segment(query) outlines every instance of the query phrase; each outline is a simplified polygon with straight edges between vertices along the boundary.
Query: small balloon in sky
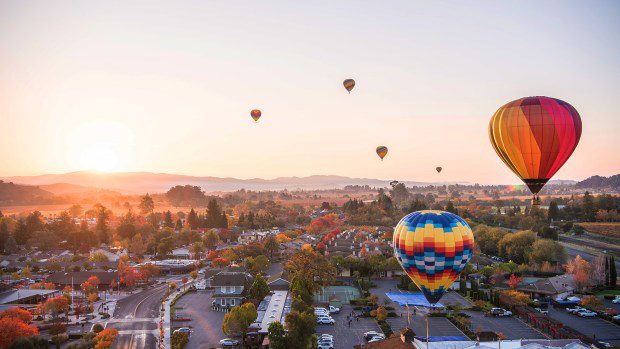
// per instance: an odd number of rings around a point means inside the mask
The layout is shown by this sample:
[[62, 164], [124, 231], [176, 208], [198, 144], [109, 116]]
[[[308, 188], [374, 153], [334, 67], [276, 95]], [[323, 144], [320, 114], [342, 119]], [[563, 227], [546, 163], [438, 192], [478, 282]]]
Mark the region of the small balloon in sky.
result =
[[348, 79], [344, 80], [343, 84], [346, 90], [350, 93], [355, 86], [355, 81], [352, 79]]
[[385, 156], [386, 156], [388, 152], [388, 148], [385, 146], [378, 146], [376, 149], [377, 156], [378, 155], [381, 159], [382, 161]]
[[262, 114], [260, 110], [256, 109], [253, 109], [250, 114], [253, 120], [256, 122], [259, 120]]

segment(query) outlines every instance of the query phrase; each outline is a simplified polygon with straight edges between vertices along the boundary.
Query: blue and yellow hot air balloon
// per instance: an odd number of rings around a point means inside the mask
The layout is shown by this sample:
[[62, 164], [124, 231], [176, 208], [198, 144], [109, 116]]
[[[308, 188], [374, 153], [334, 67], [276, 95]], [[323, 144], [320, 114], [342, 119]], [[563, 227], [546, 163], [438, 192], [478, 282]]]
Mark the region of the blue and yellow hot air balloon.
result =
[[460, 217], [452, 213], [436, 210], [424, 210], [411, 213], [401, 219], [395, 229], [393, 237], [393, 246], [395, 256], [405, 271], [411, 279], [422, 291], [427, 300], [432, 304], [436, 304], [458, 277], [472, 257], [474, 249], [474, 239], [472, 231], [468, 224]]

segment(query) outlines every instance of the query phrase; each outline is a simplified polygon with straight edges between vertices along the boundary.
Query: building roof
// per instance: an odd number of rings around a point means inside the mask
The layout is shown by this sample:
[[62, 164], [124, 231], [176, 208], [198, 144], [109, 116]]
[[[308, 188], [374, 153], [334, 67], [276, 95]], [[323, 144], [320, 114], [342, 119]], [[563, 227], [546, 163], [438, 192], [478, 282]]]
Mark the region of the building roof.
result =
[[[428, 348], [433, 349], [516, 349], [587, 349], [588, 347], [577, 339], [565, 340], [529, 339], [531, 340], [502, 340], [501, 343], [497, 341], [483, 342], [479, 342], [467, 340], [463, 341], [432, 341], [428, 343]], [[414, 342], [416, 349], [427, 349], [427, 343], [416, 338]]]
[[391, 337], [380, 341], [362, 344], [354, 346], [355, 349], [413, 349], [414, 345], [411, 343], [404, 343], [401, 337]]
[[249, 273], [243, 272], [233, 272], [223, 271], [213, 276], [211, 284], [213, 287], [230, 286], [243, 286], [245, 287], [250, 286], [253, 281], [253, 277]]
[[566, 273], [562, 275], [540, 279], [530, 283], [518, 287], [518, 290], [529, 292], [551, 295], [554, 295], [569, 292], [573, 292], [575, 289], [575, 285], [572, 277]]
[[0, 304], [18, 303], [22, 300], [35, 296], [47, 297], [54, 294], [60, 292], [57, 290], [51, 290], [29, 289], [18, 289], [14, 290], [5, 291], [0, 293]]
[[289, 296], [288, 291], [284, 290], [273, 291], [273, 294], [266, 296], [259, 305], [258, 309], [259, 313], [255, 323], [257, 327], [261, 326], [259, 332], [266, 333], [270, 324], [275, 321], [284, 323], [284, 317], [290, 310], [291, 300]]
[[83, 271], [81, 272], [59, 272], [52, 274], [47, 277], [46, 282], [51, 282], [57, 284], [68, 285], [72, 283], [77, 286], [86, 281], [92, 276], [96, 276], [99, 280], [101, 284], [105, 285], [109, 285], [113, 280], [118, 282], [118, 272], [92, 271]]

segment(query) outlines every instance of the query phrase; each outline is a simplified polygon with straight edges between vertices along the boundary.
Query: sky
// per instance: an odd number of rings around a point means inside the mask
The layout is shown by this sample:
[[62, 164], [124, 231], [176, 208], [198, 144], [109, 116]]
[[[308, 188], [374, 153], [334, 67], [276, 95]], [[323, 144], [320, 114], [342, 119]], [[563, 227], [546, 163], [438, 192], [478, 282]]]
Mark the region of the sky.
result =
[[[620, 115], [618, 105], [620, 94], [620, 1], [208, 1], [0, 1], [0, 176], [32, 175], [83, 170], [141, 171], [242, 178], [335, 174], [356, 177], [423, 181], [463, 181], [494, 184], [519, 181], [495, 154], [488, 137], [488, 124], [493, 113], [506, 102], [526, 96], [543, 95], [566, 100], [578, 110], [584, 123], [581, 143], [554, 179], [583, 179], [596, 174], [609, 176], [620, 172]], [[348, 77], [358, 82], [352, 94], [347, 94], [341, 83]], [[374, 151], [379, 144], [389, 147], [389, 155], [380, 162]], [[263, 117], [255, 124], [248, 113], [255, 108], [262, 109]], [[434, 167], [444, 167], [438, 176]]]

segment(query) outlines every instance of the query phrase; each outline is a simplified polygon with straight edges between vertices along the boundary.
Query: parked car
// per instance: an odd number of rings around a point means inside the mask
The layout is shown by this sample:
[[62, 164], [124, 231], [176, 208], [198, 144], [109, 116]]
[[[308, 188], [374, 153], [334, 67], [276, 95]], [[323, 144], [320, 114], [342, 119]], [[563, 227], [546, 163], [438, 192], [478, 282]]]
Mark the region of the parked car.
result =
[[578, 313], [577, 314], [578, 316], [583, 317], [596, 317], [597, 315], [597, 313], [589, 310], [585, 310]]
[[239, 341], [231, 338], [226, 338], [219, 341], [220, 345], [225, 346], [235, 346], [239, 345]]
[[535, 310], [545, 315], [548, 315], [548, 311], [546, 310], [544, 310], [540, 308], [535, 308]]
[[377, 336], [383, 336], [385, 339], [385, 335], [383, 333], [375, 331], [369, 331], [364, 333], [364, 338], [367, 342], [368, 341], [374, 337]]
[[172, 333], [190, 333], [191, 335], [192, 330], [190, 328], [186, 327], [182, 327], [182, 328], [177, 329]]
[[321, 339], [329, 339], [333, 340], [334, 338], [334, 336], [330, 334], [320, 334], [322, 335], [318, 338]]
[[615, 299], [612, 300], [612, 303], [616, 304], [620, 304], [620, 296], [616, 296]]
[[381, 341], [385, 339], [385, 337], [379, 336], [375, 336], [371, 338], [368, 342], [369, 343]]
[[620, 321], [620, 314], [616, 315], [611, 318], [616, 321]]
[[492, 308], [489, 313], [491, 316], [504, 317], [508, 316], [512, 316], [513, 314], [512, 312], [502, 308]]
[[329, 312], [332, 313], [338, 313], [340, 312], [340, 308], [333, 306], [330, 305], [329, 308]]
[[333, 349], [334, 347], [334, 343], [333, 339], [320, 339], [317, 343], [317, 348], [320, 349]]
[[335, 320], [332, 317], [328, 316], [318, 316], [317, 319], [317, 324], [335, 324]]
[[566, 311], [572, 314], [576, 314], [582, 311], [586, 310], [588, 310], [582, 307], [577, 306], [573, 308], [566, 308]]

